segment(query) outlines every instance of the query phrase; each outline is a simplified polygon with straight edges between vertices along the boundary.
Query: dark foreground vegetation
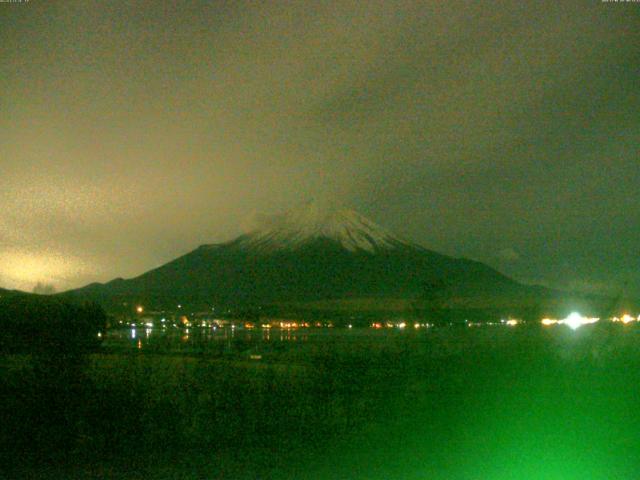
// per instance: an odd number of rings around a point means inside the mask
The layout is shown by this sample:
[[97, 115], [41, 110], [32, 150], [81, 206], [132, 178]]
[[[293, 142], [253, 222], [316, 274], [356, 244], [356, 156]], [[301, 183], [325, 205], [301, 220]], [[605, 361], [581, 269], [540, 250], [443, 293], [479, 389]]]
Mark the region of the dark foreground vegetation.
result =
[[0, 431], [0, 462], [4, 472], [14, 472], [10, 477], [16, 476], [21, 465], [35, 464], [44, 465], [49, 457], [59, 451], [66, 451], [74, 447], [77, 442], [79, 432], [73, 415], [77, 415], [82, 402], [87, 402], [87, 387], [90, 383], [86, 376], [86, 363], [87, 355], [98, 350], [105, 330], [107, 317], [100, 307], [92, 304], [76, 305], [37, 295], [17, 294], [0, 298], [0, 352], [2, 356], [0, 386], [0, 419], [2, 427]]
[[39, 295], [17, 294], [18, 295], [0, 297], [0, 353], [22, 353], [57, 357], [61, 354], [68, 355], [78, 355], [95, 349], [101, 344], [101, 336], [105, 332], [107, 319], [106, 315], [100, 306], [90, 303], [79, 305]]
[[640, 382], [640, 330], [600, 324], [573, 332], [565, 328], [516, 327], [446, 328], [416, 332], [352, 335], [340, 331], [317, 342], [285, 342], [260, 361], [250, 361], [244, 353], [247, 340], [237, 340], [236, 356], [135, 351], [114, 353], [104, 349], [44, 364], [42, 355], [15, 352], [3, 355], [0, 373], [2, 386], [0, 457], [3, 474], [8, 478], [222, 479], [266, 478], [357, 479], [632, 479], [638, 470], [640, 427], [638, 386]]

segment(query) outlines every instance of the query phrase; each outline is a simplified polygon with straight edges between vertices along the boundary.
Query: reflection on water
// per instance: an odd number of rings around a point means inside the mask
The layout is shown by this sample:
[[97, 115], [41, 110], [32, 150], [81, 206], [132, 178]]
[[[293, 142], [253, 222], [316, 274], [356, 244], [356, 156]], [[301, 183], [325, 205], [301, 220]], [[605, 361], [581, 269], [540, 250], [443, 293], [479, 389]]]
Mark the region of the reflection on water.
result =
[[121, 350], [154, 350], [160, 352], [183, 351], [214, 351], [221, 352], [233, 350], [234, 345], [239, 349], [259, 348], [263, 346], [274, 345], [281, 343], [296, 344], [294, 343], [322, 342], [331, 339], [347, 337], [351, 338], [376, 337], [403, 335], [402, 331], [376, 331], [366, 328], [339, 329], [333, 328], [246, 328], [234, 326], [195, 327], [183, 328], [163, 325], [159, 327], [131, 327], [109, 330], [105, 336], [104, 346]]

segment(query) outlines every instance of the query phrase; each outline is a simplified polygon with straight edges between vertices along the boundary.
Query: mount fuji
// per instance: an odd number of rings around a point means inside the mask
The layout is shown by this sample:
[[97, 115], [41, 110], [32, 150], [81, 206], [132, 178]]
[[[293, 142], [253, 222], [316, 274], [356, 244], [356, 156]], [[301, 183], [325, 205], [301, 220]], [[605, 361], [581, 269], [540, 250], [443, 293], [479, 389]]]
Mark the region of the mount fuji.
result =
[[404, 311], [408, 309], [469, 310], [489, 310], [507, 313], [530, 307], [542, 297], [547, 297], [553, 293], [545, 288], [520, 284], [486, 265], [471, 260], [446, 256], [400, 238], [356, 212], [348, 209], [309, 203], [300, 208], [263, 220], [260, 225], [248, 233], [225, 243], [204, 245], [160, 267], [128, 280], [117, 279], [105, 284], [94, 284], [62, 294], [68, 297], [97, 301], [107, 308], [140, 302], [155, 308], [172, 309], [178, 304], [187, 305], [194, 311], [212, 306], [342, 311]]

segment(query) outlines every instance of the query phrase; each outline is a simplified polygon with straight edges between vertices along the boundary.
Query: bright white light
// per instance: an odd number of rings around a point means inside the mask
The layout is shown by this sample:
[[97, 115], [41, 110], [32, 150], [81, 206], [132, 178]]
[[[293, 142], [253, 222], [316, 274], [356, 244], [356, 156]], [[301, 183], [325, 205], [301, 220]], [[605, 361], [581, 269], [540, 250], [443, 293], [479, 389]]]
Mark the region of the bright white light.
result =
[[582, 326], [582, 316], [579, 314], [575, 312], [571, 314], [562, 322], [571, 328], [575, 330], [581, 326]]
[[558, 323], [558, 320], [548, 318], [544, 318], [541, 322], [543, 325], [548, 326]]
[[398, 324], [398, 328], [401, 328], [402, 329], [406, 327], [406, 323], [404, 322], [402, 322]]
[[577, 312], [573, 312], [565, 319], [557, 323], [562, 323], [568, 326], [572, 329], [575, 330], [582, 326], [587, 324], [591, 324], [597, 322], [600, 318], [594, 318], [584, 317]]
[[519, 321], [515, 319], [510, 319], [506, 321], [506, 325], [510, 326], [514, 326], [518, 325]]

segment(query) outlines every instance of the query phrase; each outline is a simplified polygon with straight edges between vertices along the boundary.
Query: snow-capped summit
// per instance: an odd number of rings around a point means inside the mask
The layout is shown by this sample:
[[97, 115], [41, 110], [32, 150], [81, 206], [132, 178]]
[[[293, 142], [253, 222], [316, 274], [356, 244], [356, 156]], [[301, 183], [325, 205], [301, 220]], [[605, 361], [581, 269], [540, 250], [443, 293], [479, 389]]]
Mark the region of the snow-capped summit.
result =
[[399, 239], [385, 229], [356, 212], [333, 204], [324, 204], [317, 202], [309, 202], [300, 208], [262, 220], [262, 225], [247, 234], [241, 241], [244, 246], [264, 249], [279, 248], [296, 248], [317, 239], [327, 239], [337, 242], [350, 251], [362, 250], [372, 252], [377, 250], [393, 248], [408, 244]]

